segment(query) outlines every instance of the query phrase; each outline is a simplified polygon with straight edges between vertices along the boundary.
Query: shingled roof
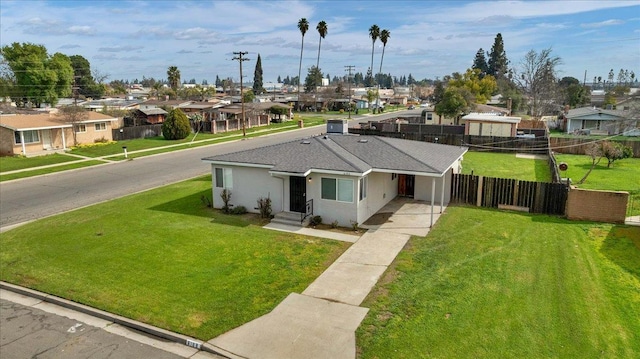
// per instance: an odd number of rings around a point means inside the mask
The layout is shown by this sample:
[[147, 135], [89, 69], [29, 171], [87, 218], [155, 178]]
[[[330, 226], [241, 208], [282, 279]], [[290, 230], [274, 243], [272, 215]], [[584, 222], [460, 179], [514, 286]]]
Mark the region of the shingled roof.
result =
[[306, 175], [311, 172], [337, 172], [363, 175], [372, 171], [441, 176], [467, 151], [466, 147], [453, 146], [385, 137], [332, 134], [327, 134], [253, 149], [207, 157], [201, 160], [214, 164], [264, 167], [273, 172]]

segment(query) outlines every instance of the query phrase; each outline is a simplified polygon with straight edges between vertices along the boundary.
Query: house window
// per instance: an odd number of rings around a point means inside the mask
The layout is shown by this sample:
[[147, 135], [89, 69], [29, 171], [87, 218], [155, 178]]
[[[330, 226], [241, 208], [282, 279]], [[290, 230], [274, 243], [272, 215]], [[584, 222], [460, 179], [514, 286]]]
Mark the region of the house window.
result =
[[25, 144], [32, 143], [36, 143], [40, 142], [39, 137], [39, 132], [36, 130], [29, 130], [25, 131], [17, 131], [14, 132], [15, 142], [17, 144], [21, 144], [21, 138], [20, 133], [22, 132], [23, 134], [24, 142]]
[[397, 177], [397, 173], [392, 173], [391, 176], [391, 180], [395, 180]]
[[359, 200], [362, 200], [366, 198], [367, 196], [367, 192], [368, 178], [366, 177], [364, 177], [359, 179]]
[[353, 180], [349, 179], [321, 178], [321, 198], [329, 200], [336, 200], [342, 202], [353, 202]]
[[433, 114], [431, 113], [427, 113], [427, 121], [429, 121], [433, 120]]
[[76, 133], [82, 133], [86, 132], [86, 125], [84, 124], [79, 124], [75, 126], [75, 129]]
[[106, 129], [106, 123], [102, 122], [98, 122], [100, 123], [95, 123], [95, 131], [105, 131]]
[[228, 168], [215, 168], [215, 188], [222, 188], [231, 189], [233, 181], [232, 178], [232, 169]]

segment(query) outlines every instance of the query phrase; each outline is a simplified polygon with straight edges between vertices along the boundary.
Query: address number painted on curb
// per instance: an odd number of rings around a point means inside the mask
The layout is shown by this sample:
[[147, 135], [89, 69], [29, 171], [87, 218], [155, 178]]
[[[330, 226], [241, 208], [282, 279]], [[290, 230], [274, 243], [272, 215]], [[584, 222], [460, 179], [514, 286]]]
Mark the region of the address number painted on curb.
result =
[[190, 347], [196, 348], [197, 349], [201, 349], [201, 345], [203, 344], [189, 339], [186, 340], [186, 345]]

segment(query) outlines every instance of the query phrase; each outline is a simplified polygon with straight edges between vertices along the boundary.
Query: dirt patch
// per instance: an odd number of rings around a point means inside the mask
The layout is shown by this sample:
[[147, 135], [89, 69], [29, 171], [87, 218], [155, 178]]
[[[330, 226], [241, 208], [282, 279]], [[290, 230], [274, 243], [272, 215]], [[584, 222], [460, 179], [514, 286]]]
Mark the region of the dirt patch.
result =
[[363, 233], [366, 232], [366, 229], [359, 228], [356, 230], [352, 229], [354, 228], [340, 227], [333, 227], [332, 225], [328, 224], [318, 224], [320, 225], [313, 226], [309, 226], [309, 228], [320, 230], [322, 230], [339, 233], [350, 234], [354, 234], [358, 235]]
[[393, 215], [393, 212], [383, 212], [381, 213], [377, 213], [375, 214], [364, 222], [365, 225], [381, 225], [385, 223], [389, 222], [389, 218]]

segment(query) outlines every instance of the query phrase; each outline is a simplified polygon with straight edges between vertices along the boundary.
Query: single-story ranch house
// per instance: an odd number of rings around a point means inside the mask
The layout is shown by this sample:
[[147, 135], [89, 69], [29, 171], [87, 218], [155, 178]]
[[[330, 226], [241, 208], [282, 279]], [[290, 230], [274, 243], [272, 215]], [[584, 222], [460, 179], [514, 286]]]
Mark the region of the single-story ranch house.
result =
[[618, 134], [635, 129], [638, 125], [638, 118], [634, 117], [631, 111], [601, 109], [593, 107], [584, 107], [569, 110], [564, 116], [566, 133], [581, 133], [599, 135], [609, 135]]
[[251, 212], [257, 212], [257, 199], [270, 197], [273, 213], [300, 214], [300, 219], [310, 215], [320, 215], [325, 224], [337, 221], [339, 225], [348, 227], [355, 223], [361, 224], [397, 196], [405, 196], [431, 202], [433, 211], [433, 203], [447, 204], [450, 198], [451, 174], [459, 172], [463, 155], [468, 148], [408, 140], [373, 136], [346, 135], [346, 122], [330, 120], [327, 134], [253, 149], [203, 158], [204, 163], [211, 163], [214, 208], [223, 207], [220, 195], [224, 189], [231, 191], [231, 205], [244, 207]]
[[21, 154], [26, 156], [46, 154], [50, 151], [63, 150], [75, 145], [73, 130], [78, 144], [87, 143], [93, 143], [97, 140], [112, 141], [112, 123], [118, 119], [101, 113], [86, 111], [87, 118], [74, 124], [65, 122], [55, 114], [49, 113], [21, 115], [0, 115], [0, 155], [7, 156]]

